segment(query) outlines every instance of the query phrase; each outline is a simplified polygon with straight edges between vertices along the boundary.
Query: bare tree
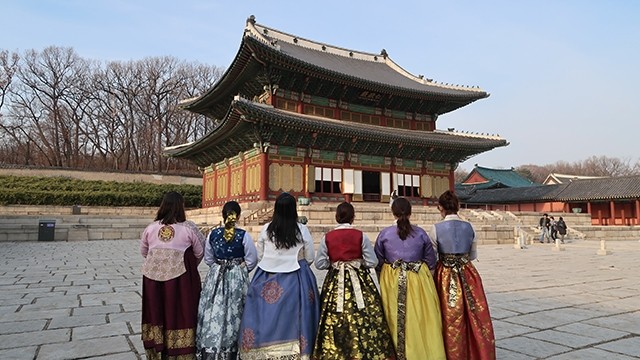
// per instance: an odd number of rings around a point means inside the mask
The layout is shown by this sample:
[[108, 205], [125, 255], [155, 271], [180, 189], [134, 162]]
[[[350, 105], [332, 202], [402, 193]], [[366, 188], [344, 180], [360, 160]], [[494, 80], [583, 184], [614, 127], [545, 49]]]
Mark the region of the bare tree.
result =
[[99, 63], [81, 58], [71, 48], [49, 47], [42, 51], [28, 50], [21, 58], [6, 51], [0, 52], [0, 107], [5, 104], [6, 114], [0, 121], [0, 161], [35, 165], [159, 172], [188, 170], [196, 172], [195, 166], [187, 161], [162, 157], [164, 146], [175, 145], [199, 139], [214, 127], [210, 119], [180, 109], [179, 101], [205, 93], [223, 73], [219, 67], [185, 62], [172, 57], [147, 58], [139, 61]]
[[2, 115], [2, 108], [5, 102], [5, 99], [13, 81], [13, 78], [18, 68], [19, 57], [17, 53], [10, 53], [6, 50], [0, 50], [0, 118]]
[[455, 183], [461, 183], [468, 177], [469, 173], [470, 172], [462, 168], [459, 167], [455, 169], [454, 174]]

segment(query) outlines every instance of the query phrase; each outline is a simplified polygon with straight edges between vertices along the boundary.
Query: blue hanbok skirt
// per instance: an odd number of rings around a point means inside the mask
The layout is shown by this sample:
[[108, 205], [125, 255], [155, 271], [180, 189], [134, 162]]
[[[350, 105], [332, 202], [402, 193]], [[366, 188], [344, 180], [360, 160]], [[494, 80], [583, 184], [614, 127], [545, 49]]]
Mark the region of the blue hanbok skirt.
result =
[[248, 289], [242, 321], [240, 335], [240, 359], [309, 359], [313, 350], [319, 319], [319, 294], [315, 276], [305, 260], [299, 260], [300, 269], [289, 273], [270, 273], [258, 268]]
[[238, 338], [246, 294], [248, 286], [248, 271], [242, 259], [233, 259], [231, 260], [220, 260], [212, 264], [206, 278], [199, 302], [198, 319], [196, 338], [196, 346], [199, 359], [204, 360], [236, 360], [238, 355]]

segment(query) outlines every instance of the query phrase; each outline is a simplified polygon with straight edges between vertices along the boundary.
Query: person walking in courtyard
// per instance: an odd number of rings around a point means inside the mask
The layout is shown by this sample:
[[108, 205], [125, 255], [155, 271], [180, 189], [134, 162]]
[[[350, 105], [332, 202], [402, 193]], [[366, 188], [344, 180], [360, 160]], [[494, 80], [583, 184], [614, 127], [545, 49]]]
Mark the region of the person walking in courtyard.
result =
[[557, 221], [555, 220], [554, 216], [550, 216], [549, 220], [549, 226], [550, 236], [554, 243], [556, 241], [558, 233], [557, 225]]
[[201, 287], [201, 280], [197, 267], [203, 257], [203, 247], [204, 237], [195, 224], [186, 220], [183, 196], [173, 191], [165, 194], [156, 216], [155, 221], [146, 227], [141, 238], [140, 251], [144, 259], [142, 270], [143, 277], [142, 290], [142, 339], [147, 359], [158, 359], [173, 358], [196, 359], [195, 337], [198, 304]]
[[436, 257], [432, 243], [426, 232], [421, 228], [410, 223], [411, 204], [405, 197], [399, 197], [393, 203], [391, 208], [396, 221], [395, 225], [385, 228], [379, 234], [374, 249], [379, 262], [378, 267], [380, 271], [380, 283], [384, 312], [390, 328], [398, 359], [419, 360], [427, 359], [434, 360], [446, 360], [442, 334], [442, 326], [439, 301], [432, 275], [436, 264]]
[[550, 243], [550, 220], [548, 216], [548, 214], [544, 213], [542, 217], [540, 218], [539, 223], [539, 227], [541, 232], [539, 241], [540, 243], [544, 243], [544, 239], [546, 238], [548, 243], [549, 241]]
[[206, 240], [204, 254], [204, 261], [210, 268], [200, 297], [196, 338], [196, 344], [199, 360], [237, 359], [238, 353], [238, 337], [249, 279], [247, 274], [257, 265], [257, 253], [253, 240], [247, 231], [236, 227], [236, 223], [241, 214], [241, 207], [236, 201], [229, 201], [223, 206], [222, 211], [224, 226], [218, 227], [211, 231]]
[[296, 207], [296, 199], [288, 193], [282, 193], [276, 198], [272, 220], [263, 227], [257, 242], [258, 265], [248, 290], [242, 319], [240, 337], [240, 358], [245, 359], [306, 359], [310, 358], [314, 345], [319, 319], [319, 296], [315, 276], [308, 265], [313, 262], [315, 254], [313, 240], [307, 227], [299, 223]]
[[337, 206], [335, 218], [338, 224], [336, 228], [326, 233], [321, 242], [314, 262], [317, 269], [322, 270], [329, 269], [322, 288], [320, 322], [312, 359], [319, 360], [364, 359], [395, 359], [395, 352], [387, 323], [385, 319], [380, 295], [371, 275], [371, 269], [377, 265], [378, 261], [372, 245], [366, 234], [352, 226], [356, 212], [351, 204], [344, 202]]
[[556, 225], [557, 227], [558, 234], [560, 235], [560, 240], [564, 245], [564, 239], [567, 233], [567, 226], [561, 215]]
[[454, 359], [487, 360], [496, 358], [495, 339], [489, 309], [480, 276], [471, 261], [477, 258], [475, 231], [470, 223], [461, 219], [457, 214], [459, 209], [459, 202], [457, 196], [452, 192], [448, 190], [439, 197], [439, 203], [438, 207], [444, 220], [434, 225], [430, 232], [431, 238], [438, 253], [438, 262], [436, 270], [436, 285], [439, 295], [442, 317], [443, 330], [447, 359]]

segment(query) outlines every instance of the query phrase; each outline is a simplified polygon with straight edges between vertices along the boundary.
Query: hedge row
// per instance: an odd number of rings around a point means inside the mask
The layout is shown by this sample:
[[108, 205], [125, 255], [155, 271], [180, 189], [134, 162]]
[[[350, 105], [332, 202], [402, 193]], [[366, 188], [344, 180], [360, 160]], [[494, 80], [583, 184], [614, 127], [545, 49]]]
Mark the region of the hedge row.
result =
[[185, 206], [191, 208], [197, 208], [201, 206], [201, 200], [202, 186], [184, 185], [139, 183], [123, 183], [111, 181], [89, 181], [59, 177], [34, 177], [0, 176], [0, 205], [18, 204], [27, 205], [73, 205], [96, 206], [159, 206], [163, 196], [167, 191], [178, 191], [185, 197]]

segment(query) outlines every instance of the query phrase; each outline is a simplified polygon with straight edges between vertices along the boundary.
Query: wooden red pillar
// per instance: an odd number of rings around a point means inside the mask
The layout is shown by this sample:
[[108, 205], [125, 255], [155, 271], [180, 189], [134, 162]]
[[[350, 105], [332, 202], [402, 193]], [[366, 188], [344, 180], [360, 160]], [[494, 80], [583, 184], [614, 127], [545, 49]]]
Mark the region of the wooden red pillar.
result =
[[310, 176], [314, 176], [315, 178], [315, 174], [308, 174], [308, 170], [311, 163], [311, 152], [304, 157], [303, 166], [303, 175], [302, 173], [303, 179], [302, 178], [303, 184], [303, 186], [305, 197], [310, 199], [312, 197], [311, 196], [308, 185], [309, 184], [308, 177]]
[[616, 224], [615, 219], [615, 208], [614, 201], [610, 201], [610, 217], [611, 225], [615, 225]]
[[636, 216], [635, 223], [636, 225], [640, 225], [640, 199], [636, 199], [635, 204]]
[[230, 201], [232, 198], [231, 192], [232, 186], [232, 168], [230, 163], [228, 161], [227, 164], [227, 181], [226, 188], [227, 186], [226, 193], [226, 201]]
[[243, 156], [242, 161], [242, 169], [241, 190], [241, 195], [243, 201], [247, 198], [247, 193], [246, 182], [248, 177], [247, 176], [247, 160], [245, 156]]
[[265, 152], [261, 152], [260, 157], [260, 185], [259, 200], [264, 201], [268, 200], [269, 179], [268, 158], [268, 154]]

